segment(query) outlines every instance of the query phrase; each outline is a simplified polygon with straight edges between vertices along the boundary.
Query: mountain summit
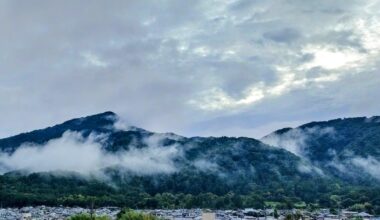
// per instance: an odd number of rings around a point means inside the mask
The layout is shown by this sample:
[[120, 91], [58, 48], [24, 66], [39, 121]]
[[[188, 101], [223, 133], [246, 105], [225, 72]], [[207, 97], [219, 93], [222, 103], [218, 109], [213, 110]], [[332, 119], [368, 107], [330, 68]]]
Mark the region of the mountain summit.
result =
[[29, 143], [34, 144], [43, 144], [50, 140], [58, 138], [62, 136], [65, 132], [70, 131], [74, 131], [83, 133], [83, 135], [87, 135], [93, 132], [106, 132], [110, 130], [117, 119], [117, 115], [112, 112], [108, 111], [103, 113], [102, 113], [80, 118], [70, 120], [63, 123], [54, 126], [17, 135], [8, 138], [0, 139], [0, 150], [6, 152], [10, 153], [14, 152], [17, 148], [23, 144]]

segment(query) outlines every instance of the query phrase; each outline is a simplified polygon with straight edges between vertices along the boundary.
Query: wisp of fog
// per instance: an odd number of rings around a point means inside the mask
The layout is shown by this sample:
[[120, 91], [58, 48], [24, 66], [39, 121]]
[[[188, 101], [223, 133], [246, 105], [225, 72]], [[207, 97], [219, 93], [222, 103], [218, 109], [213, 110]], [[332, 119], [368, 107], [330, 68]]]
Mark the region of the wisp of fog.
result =
[[83, 174], [88, 174], [96, 172], [104, 168], [116, 166], [124, 168], [129, 171], [140, 174], [168, 173], [176, 171], [173, 159], [181, 154], [178, 147], [174, 145], [164, 147], [159, 145], [159, 141], [162, 137], [158, 135], [154, 135], [146, 140], [147, 147], [141, 148], [132, 147], [127, 151], [120, 151], [116, 153], [109, 153], [102, 150], [102, 146], [98, 139], [103, 138], [96, 135], [91, 135], [87, 138], [83, 138], [81, 134], [76, 132], [66, 132], [60, 138], [51, 140], [43, 145], [37, 145], [25, 144], [21, 146], [11, 155], [4, 153], [0, 154], [0, 158], [2, 170], [0, 170], [2, 173], [15, 170], [25, 170], [31, 172], [60, 171], [74, 171]]

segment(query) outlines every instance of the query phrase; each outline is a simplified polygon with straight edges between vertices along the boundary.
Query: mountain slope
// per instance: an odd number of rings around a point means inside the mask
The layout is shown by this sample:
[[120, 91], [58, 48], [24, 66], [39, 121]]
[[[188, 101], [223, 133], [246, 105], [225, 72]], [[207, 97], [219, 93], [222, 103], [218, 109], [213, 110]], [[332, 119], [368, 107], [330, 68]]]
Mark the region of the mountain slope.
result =
[[[117, 115], [111, 112], [103, 113], [82, 118], [71, 120], [55, 126], [22, 134], [8, 138], [0, 139], [0, 147], [1, 151], [8, 153], [10, 156], [26, 147], [31, 148], [47, 148], [49, 142], [65, 137], [65, 133], [72, 132], [80, 134], [81, 138], [76, 141], [85, 142], [91, 138], [93, 142], [99, 143], [104, 154], [121, 154], [140, 150], [147, 153], [152, 149], [163, 152], [173, 150], [173, 154], [168, 157], [176, 168], [182, 169], [197, 168], [202, 170], [205, 169], [209, 171], [222, 172], [230, 175], [235, 172], [250, 176], [256, 175], [261, 176], [265, 176], [269, 173], [273, 174], [271, 178], [281, 178], [281, 176], [290, 176], [303, 175], [296, 169], [300, 161], [298, 157], [284, 150], [266, 145], [257, 140], [249, 138], [210, 137], [208, 138], [199, 137], [189, 138], [183, 137], [173, 134], [160, 134], [151, 132], [135, 127], [127, 127], [127, 129], [119, 129], [114, 126], [118, 119]], [[152, 157], [161, 155], [148, 155]], [[260, 169], [265, 169], [262, 174]], [[143, 156], [141, 153], [137, 156]]]
[[280, 130], [264, 137], [262, 141], [273, 146], [281, 147], [287, 149], [300, 156], [310, 161], [315, 165], [325, 170], [325, 172], [332, 173], [337, 176], [346, 178], [351, 177], [352, 181], [359, 179], [363, 180], [376, 181], [380, 179], [380, 117], [372, 117], [370, 118], [362, 117], [354, 118], [338, 119], [321, 122], [312, 122], [293, 129]]
[[43, 144], [52, 139], [58, 138], [62, 136], [64, 132], [69, 131], [75, 131], [83, 133], [85, 136], [92, 132], [107, 132], [113, 125], [116, 120], [116, 114], [112, 112], [106, 112], [99, 114], [90, 116], [71, 120], [65, 122], [61, 124], [46, 128], [16, 135], [8, 138], [0, 139], [0, 151], [7, 152], [11, 153], [15, 151], [20, 145], [28, 143], [39, 144]]
[[[380, 192], [378, 182], [352, 181], [339, 174], [336, 167], [328, 163], [334, 161], [348, 149], [361, 158], [371, 157], [377, 162], [377, 150], [378, 118], [365, 119], [335, 120], [327, 122], [314, 122], [295, 129], [287, 128], [278, 131], [262, 139], [266, 144], [256, 139], [241, 137], [185, 137], [169, 133], [156, 133], [132, 126], [121, 126], [117, 115], [111, 112], [71, 120], [55, 126], [18, 135], [0, 140], [0, 169], [6, 172], [0, 176], [0, 201], [6, 206], [39, 205], [87, 205], [94, 200], [99, 204], [147, 208], [166, 207], [197, 207], [220, 208], [262, 207], [266, 204], [275, 204], [280, 208], [293, 207], [294, 205], [317, 204], [322, 207], [336, 207], [342, 204], [347, 207], [370, 201], [380, 212]], [[358, 148], [357, 143], [370, 139], [363, 148]], [[347, 158], [339, 161], [339, 165], [346, 166]], [[349, 169], [353, 174], [357, 170]]]

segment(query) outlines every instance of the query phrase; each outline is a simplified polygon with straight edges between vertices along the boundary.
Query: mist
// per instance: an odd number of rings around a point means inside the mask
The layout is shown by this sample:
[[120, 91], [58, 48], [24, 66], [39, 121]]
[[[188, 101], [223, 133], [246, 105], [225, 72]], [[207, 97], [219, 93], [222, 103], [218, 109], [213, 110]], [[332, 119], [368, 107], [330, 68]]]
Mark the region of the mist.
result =
[[379, 180], [380, 180], [380, 161], [376, 160], [376, 159], [370, 156], [366, 158], [362, 157], [356, 157], [351, 160], [352, 164], [362, 169], [373, 177]]
[[182, 154], [176, 145], [162, 147], [159, 143], [162, 137], [153, 135], [151, 138], [146, 139], [147, 147], [141, 148], [137, 148], [132, 145], [128, 151], [119, 151], [116, 153], [109, 153], [102, 150], [101, 140], [104, 138], [103, 135], [91, 135], [87, 138], [83, 138], [81, 134], [76, 132], [65, 132], [61, 138], [51, 140], [43, 145], [39, 145], [25, 144], [21, 146], [11, 155], [4, 153], [0, 154], [1, 167], [3, 167], [0, 171], [1, 173], [17, 170], [23, 170], [31, 172], [68, 171], [74, 171], [83, 174], [91, 174], [96, 173], [105, 168], [110, 167], [121, 167], [134, 173], [143, 175], [161, 173], [170, 173], [176, 171], [173, 159]]
[[300, 128], [292, 129], [280, 135], [273, 133], [266, 136], [261, 139], [261, 141], [269, 145], [283, 148], [297, 155], [297, 156], [304, 157], [304, 152], [307, 147], [307, 141], [309, 137], [323, 136], [327, 135], [334, 138], [335, 134], [335, 130], [330, 127], [321, 128], [316, 126], [314, 127], [303, 129]]
[[[317, 173], [323, 176], [323, 172], [318, 165], [312, 163], [306, 154], [308, 146], [308, 139], [312, 137], [314, 138], [328, 135], [329, 138], [337, 138], [336, 131], [331, 127], [327, 127], [321, 128], [316, 126], [316, 127], [307, 128], [303, 129], [299, 128], [292, 129], [281, 134], [273, 133], [262, 138], [261, 141], [271, 146], [283, 148], [293, 153], [302, 159], [298, 166], [298, 170], [305, 173]], [[366, 157], [358, 156], [353, 152], [348, 151], [344, 151], [342, 159], [338, 156], [335, 150], [331, 149], [328, 152], [332, 159], [323, 165], [335, 169], [341, 173], [354, 177], [358, 174], [358, 169], [379, 180], [380, 180], [380, 161], [370, 156]], [[377, 122], [378, 118], [375, 117], [366, 119], [366, 122]]]

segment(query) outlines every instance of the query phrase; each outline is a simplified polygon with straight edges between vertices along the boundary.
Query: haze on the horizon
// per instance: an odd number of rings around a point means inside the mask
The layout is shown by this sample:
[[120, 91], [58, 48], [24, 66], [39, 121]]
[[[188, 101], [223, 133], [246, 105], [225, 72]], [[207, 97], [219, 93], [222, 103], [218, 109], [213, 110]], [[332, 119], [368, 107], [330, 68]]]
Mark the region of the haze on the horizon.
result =
[[218, 135], [259, 137], [278, 128], [298, 125], [305, 122], [343, 117], [379, 115], [380, 103], [378, 97], [380, 93], [380, 0], [343, 0], [331, 1], [279, 0], [253, 1], [249, 0], [179, 1], [86, 1], [35, 1], [3, 0], [0, 4], [0, 138], [23, 132], [52, 125], [76, 117], [84, 116], [109, 110], [117, 113], [129, 123], [149, 130], [164, 132], [168, 131], [186, 135]]

